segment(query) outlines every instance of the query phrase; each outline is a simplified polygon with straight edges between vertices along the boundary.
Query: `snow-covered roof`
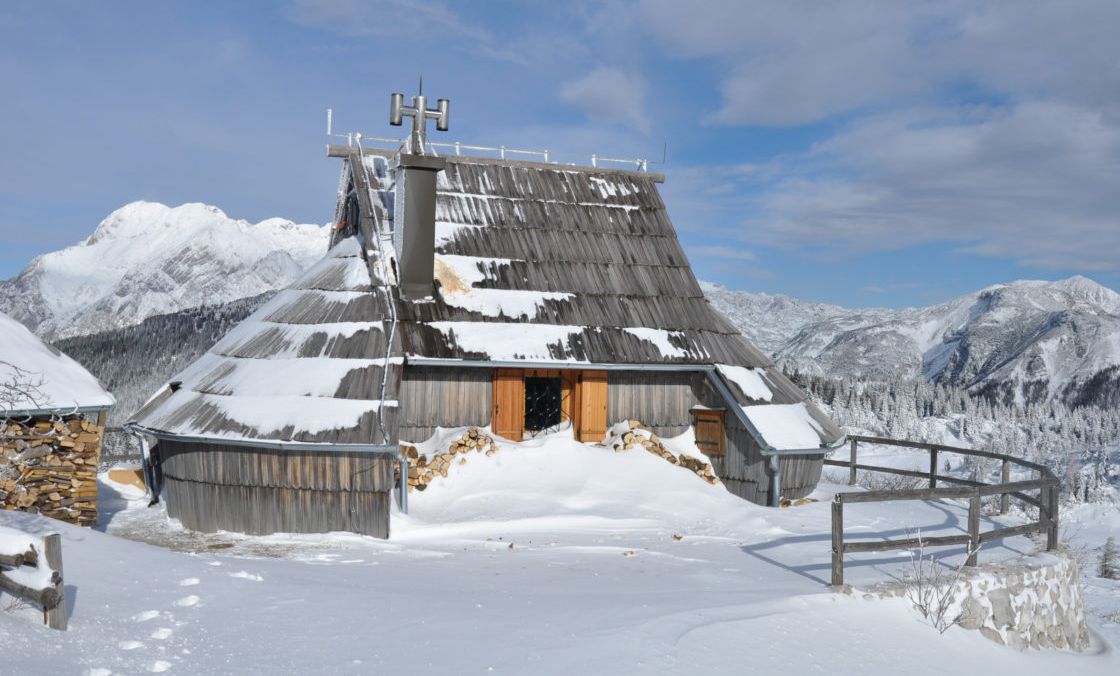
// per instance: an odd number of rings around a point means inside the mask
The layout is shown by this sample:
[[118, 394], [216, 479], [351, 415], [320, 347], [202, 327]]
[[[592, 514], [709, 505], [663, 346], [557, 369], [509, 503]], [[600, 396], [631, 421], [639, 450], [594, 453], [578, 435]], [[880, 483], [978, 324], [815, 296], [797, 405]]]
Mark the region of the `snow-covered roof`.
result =
[[[352, 223], [374, 221], [385, 234], [393, 230], [394, 176], [385, 153], [354, 153], [347, 158], [343, 180], [353, 186], [361, 214], [351, 214], [327, 257], [244, 322], [175, 380], [183, 381], [177, 392], [165, 392], [139, 411], [133, 419], [145, 428], [174, 434], [320, 443], [395, 443], [397, 393], [402, 363], [437, 360], [506, 361], [559, 365], [594, 364], [720, 368], [740, 406], [803, 403], [806, 396], [707, 302], [692, 272], [656, 186], [657, 176], [638, 172], [450, 156], [437, 181], [434, 297], [427, 300], [402, 300], [394, 282], [391, 241], [369, 242], [363, 251]], [[834, 441], [841, 433], [821, 414], [821, 441]]]
[[[381, 445], [381, 423], [395, 431], [396, 391], [402, 359], [386, 356], [387, 287], [370, 285], [370, 272], [356, 239], [351, 236], [334, 246], [323, 260], [308, 270], [294, 285], [280, 292], [229, 333], [208, 352], [172, 380], [177, 386], [163, 390], [132, 416], [132, 421], [150, 430], [175, 435], [286, 442]], [[382, 381], [387, 385], [385, 401], [380, 399]]]
[[20, 323], [0, 312], [0, 387], [5, 395], [0, 400], [0, 417], [14, 413], [22, 414], [79, 409], [84, 411], [106, 409], [115, 403], [113, 396], [80, 364], [55, 348], [43, 342]]

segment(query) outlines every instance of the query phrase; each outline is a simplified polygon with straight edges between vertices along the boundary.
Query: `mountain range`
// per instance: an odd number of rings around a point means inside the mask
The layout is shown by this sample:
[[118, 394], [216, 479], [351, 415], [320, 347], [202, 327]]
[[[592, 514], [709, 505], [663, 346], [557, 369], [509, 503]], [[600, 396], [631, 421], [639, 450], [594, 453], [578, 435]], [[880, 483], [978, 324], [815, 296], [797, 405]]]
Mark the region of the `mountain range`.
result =
[[1059, 281], [1017, 281], [990, 287], [937, 305], [899, 309], [855, 309], [798, 300], [786, 296], [733, 291], [714, 285], [703, 285], [708, 299], [764, 351], [791, 368], [832, 377], [873, 379], [916, 378], [953, 385], [1012, 403], [1058, 398], [1072, 405], [1116, 400], [1120, 391], [1120, 294], [1079, 275]]
[[[0, 282], [0, 311], [18, 319], [42, 337], [57, 342], [105, 380], [147, 386], [173, 374], [160, 371], [183, 366], [188, 355], [200, 354], [237, 320], [261, 302], [263, 295], [284, 287], [326, 252], [327, 226], [303, 225], [276, 218], [256, 223], [231, 219], [216, 207], [193, 203], [175, 207], [136, 201], [110, 214], [84, 242], [36, 258], [12, 280]], [[888, 379], [917, 378], [952, 385], [1012, 402], [1060, 399], [1069, 404], [1120, 405], [1120, 294], [1081, 276], [1059, 281], [1017, 281], [994, 286], [936, 305], [905, 309], [850, 308], [702, 284], [705, 294], [754, 344], [791, 370], [840, 378]], [[134, 345], [160, 353], [146, 360], [154, 372], [136, 375], [126, 368]], [[114, 391], [122, 401], [133, 401], [143, 394]]]

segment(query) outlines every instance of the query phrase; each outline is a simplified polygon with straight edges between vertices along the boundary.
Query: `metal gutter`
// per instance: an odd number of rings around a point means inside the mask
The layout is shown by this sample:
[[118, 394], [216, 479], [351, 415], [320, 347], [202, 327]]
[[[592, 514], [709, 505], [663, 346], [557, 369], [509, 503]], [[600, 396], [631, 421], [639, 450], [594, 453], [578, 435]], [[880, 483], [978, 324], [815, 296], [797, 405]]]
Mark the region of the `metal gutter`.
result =
[[399, 455], [399, 445], [374, 444], [290, 442], [263, 440], [243, 439], [215, 436], [182, 435], [155, 430], [133, 423], [127, 423], [123, 427], [130, 432], [145, 434], [163, 440], [203, 443], [213, 443], [254, 448], [288, 451], [344, 452]]
[[74, 414], [99, 413], [111, 409], [113, 405], [101, 405], [99, 406], [69, 407], [62, 407], [38, 409], [10, 410], [0, 410], [0, 417], [7, 418], [22, 416], [29, 416], [55, 414]]
[[715, 366], [708, 364], [640, 364], [538, 361], [508, 360], [469, 360], [405, 357], [405, 364], [417, 366], [486, 368], [509, 368], [564, 369], [621, 371], [625, 370], [679, 372], [705, 372], [714, 370]]

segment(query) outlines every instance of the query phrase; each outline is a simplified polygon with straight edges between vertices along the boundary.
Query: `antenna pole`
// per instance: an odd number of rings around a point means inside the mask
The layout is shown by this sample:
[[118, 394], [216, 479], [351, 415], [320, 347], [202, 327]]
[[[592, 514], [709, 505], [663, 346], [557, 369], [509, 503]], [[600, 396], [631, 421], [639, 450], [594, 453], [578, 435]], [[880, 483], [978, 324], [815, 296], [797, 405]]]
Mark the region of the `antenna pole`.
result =
[[411, 152], [415, 154], [426, 154], [426, 125], [429, 120], [435, 120], [437, 131], [447, 131], [449, 121], [449, 100], [439, 98], [436, 109], [428, 109], [427, 104], [427, 99], [422, 92], [423, 79], [421, 73], [419, 81], [419, 88], [420, 94], [412, 97], [412, 106], [403, 105], [404, 95], [400, 93], [392, 93], [391, 100], [390, 124], [394, 126], [401, 125], [405, 116], [412, 118], [412, 128], [410, 136], [410, 144]]

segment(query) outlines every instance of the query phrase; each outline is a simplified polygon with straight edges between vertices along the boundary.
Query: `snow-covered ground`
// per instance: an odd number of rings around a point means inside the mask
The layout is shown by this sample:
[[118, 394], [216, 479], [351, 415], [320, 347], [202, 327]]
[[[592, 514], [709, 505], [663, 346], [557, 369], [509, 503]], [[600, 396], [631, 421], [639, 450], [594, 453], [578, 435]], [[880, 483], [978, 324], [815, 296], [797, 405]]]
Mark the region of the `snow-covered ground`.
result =
[[[778, 510], [754, 506], [641, 449], [618, 453], [559, 436], [504, 446], [493, 458], [475, 454], [423, 493], [412, 493], [410, 515], [394, 515], [392, 539], [385, 541], [351, 535], [249, 537], [224, 533], [207, 535], [185, 532], [131, 487], [103, 482], [103, 531], [83, 530], [27, 514], [0, 511], [0, 525], [41, 533], [58, 529], [64, 535], [66, 585], [73, 609], [68, 633], [53, 632], [13, 614], [0, 613], [1, 666], [12, 673], [78, 673], [456, 673], [572, 674], [810, 673], [919, 674], [923, 673], [1114, 674], [1119, 667], [1120, 627], [1100, 619], [1120, 610], [1120, 585], [1085, 572], [1094, 646], [1087, 654], [1013, 651], [957, 627], [940, 636], [902, 599], [870, 600], [829, 590], [829, 498], [840, 486], [823, 483], [810, 504]], [[861, 504], [845, 511], [847, 537], [898, 537], [917, 527], [930, 535], [962, 530], [966, 511], [951, 503], [894, 503], [889, 510]], [[909, 568], [909, 556], [902, 552], [848, 557], [847, 580], [859, 587], [885, 581]], [[1120, 526], [1117, 509], [1096, 507], [1065, 514], [1066, 527], [1094, 546]], [[1028, 538], [1018, 538], [984, 548], [980, 562], [1013, 557], [1036, 547]], [[945, 560], [952, 565], [961, 552], [947, 547]]]

